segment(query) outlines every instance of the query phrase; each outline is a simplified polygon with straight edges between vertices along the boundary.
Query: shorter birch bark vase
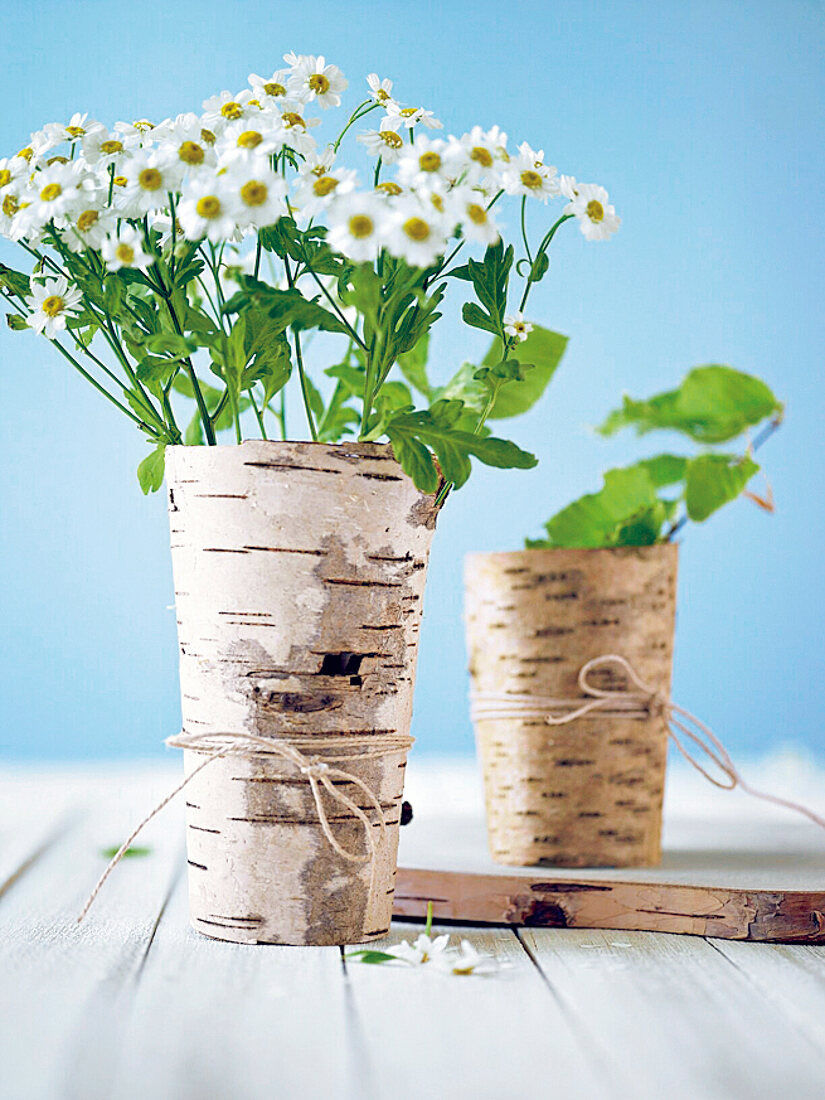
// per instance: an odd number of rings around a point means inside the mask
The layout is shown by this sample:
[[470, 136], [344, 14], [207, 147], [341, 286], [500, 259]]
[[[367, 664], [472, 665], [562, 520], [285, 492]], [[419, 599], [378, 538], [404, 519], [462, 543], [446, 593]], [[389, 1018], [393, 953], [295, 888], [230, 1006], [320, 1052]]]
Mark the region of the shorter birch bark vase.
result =
[[[252, 743], [242, 753], [214, 759], [199, 771], [185, 789], [192, 926], [207, 936], [240, 942], [308, 945], [362, 943], [387, 933], [391, 917], [399, 826], [425, 575], [437, 510], [434, 498], [418, 491], [396, 462], [389, 445], [362, 443], [344, 445], [251, 441], [235, 446], [169, 448], [167, 462], [171, 540], [179, 636], [183, 735], [206, 737], [204, 749], [184, 751], [187, 775], [208, 759], [221, 735], [252, 735], [274, 743], [273, 753]], [[331, 768], [331, 786], [361, 811], [357, 816], [325, 786], [310, 781], [300, 759]], [[356, 857], [343, 859], [335, 845]]]
[[[623, 656], [646, 684], [669, 696], [675, 619], [677, 548], [673, 543], [647, 546], [600, 549], [542, 549], [469, 555], [466, 564], [466, 621], [472, 691], [477, 699], [502, 699], [499, 715], [485, 716], [484, 708], [477, 708], [475, 730], [484, 776], [489, 844], [494, 860], [508, 865], [609, 866], [650, 866], [660, 863], [662, 805], [668, 737], [666, 718], [656, 706], [623, 714], [619, 707], [598, 709], [561, 725], [551, 725], [539, 714], [508, 713], [507, 697], [558, 700], [557, 715], [589, 702], [578, 682], [580, 669], [588, 660], [611, 653]], [[612, 665], [595, 668], [588, 679], [600, 690], [634, 690], [619, 667]]]

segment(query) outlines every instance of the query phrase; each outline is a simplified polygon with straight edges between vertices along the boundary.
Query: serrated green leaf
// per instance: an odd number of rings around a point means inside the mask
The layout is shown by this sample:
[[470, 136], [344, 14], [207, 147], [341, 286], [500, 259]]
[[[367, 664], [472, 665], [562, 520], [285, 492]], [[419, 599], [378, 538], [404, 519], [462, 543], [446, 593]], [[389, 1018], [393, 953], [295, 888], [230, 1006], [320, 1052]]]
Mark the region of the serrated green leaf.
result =
[[722, 506], [738, 497], [749, 481], [760, 468], [750, 457], [719, 454], [703, 454], [691, 460], [687, 468], [685, 499], [688, 515], [692, 521], [702, 522]]
[[462, 317], [466, 324], [495, 334], [498, 332], [498, 326], [491, 316], [487, 313], [475, 302], [465, 303], [462, 307]]
[[165, 444], [159, 444], [147, 457], [142, 460], [137, 469], [137, 475], [139, 483], [144, 495], [158, 490], [163, 483], [165, 468]]
[[8, 290], [18, 297], [25, 298], [31, 296], [30, 280], [29, 276], [3, 264], [0, 264], [0, 287]]
[[[542, 396], [553, 377], [564, 354], [569, 338], [535, 324], [531, 333], [511, 350], [509, 357], [533, 366], [522, 381], [509, 382], [502, 386], [488, 418], [495, 420], [518, 416], [529, 410]], [[492, 367], [502, 361], [503, 349], [500, 339], [496, 339], [482, 361], [481, 367]]]
[[625, 427], [632, 426], [639, 435], [655, 430], [669, 429], [679, 431], [702, 443], [721, 443], [736, 438], [748, 428], [772, 416], [781, 414], [782, 405], [764, 382], [752, 376], [723, 365], [711, 365], [696, 368], [689, 372], [678, 389], [661, 393], [647, 400], [635, 400], [626, 396], [620, 409], [614, 410], [597, 430], [604, 435], [611, 435]]

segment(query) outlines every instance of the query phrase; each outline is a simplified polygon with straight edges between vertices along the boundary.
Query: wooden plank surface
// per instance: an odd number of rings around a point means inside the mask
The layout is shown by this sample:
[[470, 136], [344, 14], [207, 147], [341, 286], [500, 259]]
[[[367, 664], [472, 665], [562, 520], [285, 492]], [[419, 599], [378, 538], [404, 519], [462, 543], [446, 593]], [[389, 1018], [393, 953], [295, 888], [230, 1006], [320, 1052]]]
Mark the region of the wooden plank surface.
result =
[[[188, 927], [180, 808], [167, 809], [142, 839], [152, 855], [127, 861], [115, 871], [84, 925], [75, 925], [76, 915], [102, 867], [101, 847], [117, 844], [178, 776], [173, 768], [117, 768], [0, 774], [0, 1095], [11, 1100], [267, 1100], [315, 1099], [390, 1100], [465, 1095], [496, 1100], [537, 1092], [610, 1100], [772, 1098], [786, 1091], [803, 1100], [825, 1095], [825, 947], [758, 944], [660, 934], [563, 929], [445, 928], [500, 960], [500, 971], [488, 977], [453, 977], [428, 967], [374, 966], [343, 959], [337, 949], [258, 948], [203, 939]], [[743, 874], [776, 873], [823, 883], [819, 839], [771, 814], [737, 818], [727, 807], [697, 824], [685, 803], [672, 803], [669, 859], [687, 874], [700, 853], [721, 876], [738, 860]], [[416, 810], [415, 822], [402, 835], [408, 859], [420, 852], [436, 853], [466, 871], [485, 861], [473, 766], [412, 766], [408, 791]], [[417, 935], [421, 924], [396, 922], [386, 944]]]

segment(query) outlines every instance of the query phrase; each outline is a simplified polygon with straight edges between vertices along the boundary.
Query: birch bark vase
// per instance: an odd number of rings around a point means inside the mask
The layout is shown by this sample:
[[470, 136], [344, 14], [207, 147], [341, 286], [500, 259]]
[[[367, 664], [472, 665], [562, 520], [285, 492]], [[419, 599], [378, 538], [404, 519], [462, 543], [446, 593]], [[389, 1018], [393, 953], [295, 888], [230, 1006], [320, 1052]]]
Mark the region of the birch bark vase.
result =
[[[473, 692], [535, 696], [586, 703], [577, 680], [582, 664], [605, 653], [625, 656], [644, 682], [669, 695], [675, 620], [677, 546], [663, 545], [609, 549], [552, 549], [470, 555], [465, 565], [466, 625]], [[540, 717], [476, 718], [475, 732], [484, 775], [489, 846], [494, 860], [508, 865], [609, 866], [653, 866], [661, 860], [661, 817], [668, 735], [665, 719], [653, 710], [643, 719], [597, 711], [561, 726], [550, 726]], [[590, 677], [601, 690], [628, 690], [623, 672], [612, 667], [600, 669]]]
[[[347, 752], [348, 738], [376, 745], [409, 733], [419, 629], [428, 556], [436, 518], [434, 499], [417, 491], [385, 445], [248, 441], [238, 446], [168, 448], [167, 463], [171, 541], [180, 651], [182, 726], [184, 734], [250, 733], [273, 741], [306, 738], [341, 747], [319, 752], [365, 784], [380, 802], [387, 828], [382, 835], [374, 808], [355, 784], [337, 778], [332, 781], [370, 817], [378, 850], [374, 861], [353, 864], [336, 853], [323, 832], [309, 782], [296, 764], [262, 751], [213, 760], [185, 788], [192, 926], [208, 936], [237, 942], [328, 945], [363, 942], [386, 934], [391, 916], [406, 748], [374, 757]], [[321, 791], [331, 833], [343, 848], [363, 856], [369, 851], [363, 822]], [[187, 774], [206, 758], [205, 751], [184, 752]]]

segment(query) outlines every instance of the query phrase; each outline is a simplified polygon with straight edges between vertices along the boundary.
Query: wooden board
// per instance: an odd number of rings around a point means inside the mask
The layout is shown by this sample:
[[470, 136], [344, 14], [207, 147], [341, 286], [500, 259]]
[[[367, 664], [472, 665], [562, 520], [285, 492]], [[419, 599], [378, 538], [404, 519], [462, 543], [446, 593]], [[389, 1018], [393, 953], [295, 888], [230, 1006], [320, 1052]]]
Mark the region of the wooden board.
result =
[[437, 919], [560, 928], [581, 928], [669, 932], [738, 940], [817, 943], [825, 941], [825, 890], [776, 892], [659, 883], [555, 878], [552, 873], [531, 877], [502, 874], [487, 875], [398, 868], [393, 915], [400, 917], [424, 917], [428, 900], [432, 901]]

